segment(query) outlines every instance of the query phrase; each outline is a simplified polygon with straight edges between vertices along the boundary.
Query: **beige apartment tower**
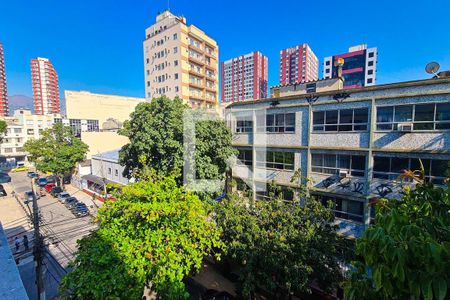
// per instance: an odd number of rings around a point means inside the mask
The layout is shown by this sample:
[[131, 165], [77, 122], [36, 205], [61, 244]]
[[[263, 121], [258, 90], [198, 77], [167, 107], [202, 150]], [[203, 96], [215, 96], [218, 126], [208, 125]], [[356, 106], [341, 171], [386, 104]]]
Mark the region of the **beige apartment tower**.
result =
[[193, 25], [187, 25], [184, 17], [176, 16], [167, 10], [157, 16], [155, 24], [146, 29], [146, 38], [143, 44], [144, 52], [145, 87], [146, 99], [150, 100], [165, 95], [170, 98], [180, 97], [193, 108], [203, 107], [212, 108], [218, 104], [218, 46], [215, 40], [206, 35], [203, 31]]

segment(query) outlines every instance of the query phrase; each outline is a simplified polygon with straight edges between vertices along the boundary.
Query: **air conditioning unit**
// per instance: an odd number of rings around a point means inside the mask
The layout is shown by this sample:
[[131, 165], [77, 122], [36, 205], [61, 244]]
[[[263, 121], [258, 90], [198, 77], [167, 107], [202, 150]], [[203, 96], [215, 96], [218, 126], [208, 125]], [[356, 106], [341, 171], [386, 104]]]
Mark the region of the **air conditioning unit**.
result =
[[409, 122], [405, 123], [399, 123], [397, 127], [397, 130], [401, 132], [411, 132], [413, 128], [413, 124]]
[[348, 175], [348, 171], [344, 170], [339, 170], [338, 172], [339, 178], [346, 178]]

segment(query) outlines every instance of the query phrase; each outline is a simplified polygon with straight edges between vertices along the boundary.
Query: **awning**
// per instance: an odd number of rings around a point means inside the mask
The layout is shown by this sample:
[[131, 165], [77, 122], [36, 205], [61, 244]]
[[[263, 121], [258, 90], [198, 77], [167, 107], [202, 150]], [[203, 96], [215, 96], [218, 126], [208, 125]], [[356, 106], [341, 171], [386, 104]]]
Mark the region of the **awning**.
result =
[[104, 181], [107, 185], [109, 183], [114, 184], [118, 184], [105, 178], [103, 181], [103, 178], [90, 174], [80, 177], [82, 178], [82, 179], [93, 182], [97, 184], [102, 185], [104, 184]]

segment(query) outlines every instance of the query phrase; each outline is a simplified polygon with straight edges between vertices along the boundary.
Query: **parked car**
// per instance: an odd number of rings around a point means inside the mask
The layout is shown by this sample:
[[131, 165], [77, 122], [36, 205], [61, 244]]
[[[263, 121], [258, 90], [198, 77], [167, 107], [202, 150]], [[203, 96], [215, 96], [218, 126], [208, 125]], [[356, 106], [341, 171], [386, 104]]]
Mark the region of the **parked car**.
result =
[[55, 183], [55, 185], [57, 181], [57, 177], [53, 175], [48, 176], [46, 177], [47, 181], [47, 183]]
[[6, 173], [0, 173], [0, 183], [6, 183], [11, 182], [11, 177]]
[[[28, 191], [24, 193], [24, 203], [26, 204], [30, 202], [33, 202], [33, 193], [32, 191]], [[39, 199], [39, 195], [35, 194], [36, 200]]]
[[46, 178], [44, 177], [40, 177], [42, 178], [38, 178], [37, 182], [36, 180], [37, 184], [38, 185], [40, 185], [38, 186], [43, 187], [48, 183]]
[[35, 172], [33, 171], [28, 171], [27, 173], [27, 177], [33, 178], [32, 177], [34, 176]]
[[89, 214], [89, 211], [87, 207], [84, 203], [80, 202], [77, 202], [73, 210], [73, 214], [77, 217], [81, 217], [86, 216]]
[[53, 187], [57, 186], [56, 185], [55, 183], [47, 183], [44, 188], [46, 189], [44, 190], [48, 193], [50, 193]]
[[58, 200], [62, 203], [65, 203], [67, 199], [71, 197], [69, 193], [65, 192], [61, 192], [58, 196]]
[[50, 192], [50, 194], [54, 197], [58, 197], [60, 193], [61, 193], [64, 191], [60, 188], [62, 187], [57, 186], [53, 186]]
[[4, 189], [3, 185], [0, 184], [0, 196], [7, 196], [6, 190]]
[[29, 170], [29, 167], [25, 166], [19, 166], [14, 168], [10, 171], [13, 172], [18, 172], [25, 171]]
[[71, 210], [75, 208], [77, 204], [78, 203], [79, 203], [77, 199], [74, 197], [70, 197], [66, 199], [65, 204], [67, 208]]

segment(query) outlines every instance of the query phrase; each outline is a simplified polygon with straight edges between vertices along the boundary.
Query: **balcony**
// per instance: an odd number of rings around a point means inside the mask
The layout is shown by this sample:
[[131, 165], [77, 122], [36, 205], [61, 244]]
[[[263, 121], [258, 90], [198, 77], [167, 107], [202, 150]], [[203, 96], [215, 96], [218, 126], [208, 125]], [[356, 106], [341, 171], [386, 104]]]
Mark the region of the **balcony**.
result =
[[194, 75], [201, 77], [205, 77], [205, 74], [201, 73], [201, 72], [199, 73], [196, 69], [192, 68], [189, 68], [189, 72], [193, 74]]
[[202, 58], [191, 56], [193, 55], [189, 55], [188, 59], [193, 62], [202, 66], [206, 65], [205, 64], [205, 63]]
[[198, 47], [193, 44], [188, 44], [188, 48], [200, 53], [200, 54], [204, 54], [204, 50], [203, 49]]
[[204, 82], [201, 82], [189, 81], [189, 85], [199, 89], [203, 89], [204, 88], [203, 83]]
[[203, 101], [204, 100], [204, 96], [196, 94], [190, 94], [189, 97], [190, 99], [199, 100]]

